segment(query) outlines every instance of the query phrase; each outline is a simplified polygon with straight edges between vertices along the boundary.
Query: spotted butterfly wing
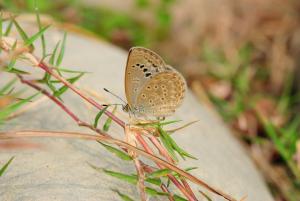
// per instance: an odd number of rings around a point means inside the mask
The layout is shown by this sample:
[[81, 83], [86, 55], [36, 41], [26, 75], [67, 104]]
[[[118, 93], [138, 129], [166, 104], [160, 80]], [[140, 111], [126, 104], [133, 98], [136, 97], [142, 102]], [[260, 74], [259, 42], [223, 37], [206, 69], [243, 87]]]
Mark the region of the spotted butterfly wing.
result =
[[176, 70], [169, 66], [167, 66], [160, 56], [148, 49], [140, 47], [134, 47], [129, 52], [125, 74], [125, 91], [130, 111], [136, 116], [146, 116], [163, 117], [172, 114], [181, 103], [184, 95], [185, 83], [183, 78]]

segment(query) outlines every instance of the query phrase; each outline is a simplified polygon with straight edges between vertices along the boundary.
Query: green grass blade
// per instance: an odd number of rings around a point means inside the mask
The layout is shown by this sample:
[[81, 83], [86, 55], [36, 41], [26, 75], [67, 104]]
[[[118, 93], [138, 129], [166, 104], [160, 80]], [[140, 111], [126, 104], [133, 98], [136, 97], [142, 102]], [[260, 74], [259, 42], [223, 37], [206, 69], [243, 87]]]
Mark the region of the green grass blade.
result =
[[19, 74], [24, 74], [22, 75], [26, 74], [30, 74], [28, 72], [15, 68], [10, 68], [12, 69], [6, 68], [4, 68], [5, 71], [10, 73]]
[[212, 201], [212, 200], [207, 194], [202, 191], [199, 190], [200, 193], [202, 193], [200, 194], [204, 196], [207, 201]]
[[5, 30], [4, 36], [8, 36], [9, 32], [10, 33], [13, 23], [13, 21], [10, 21], [10, 22], [7, 27], [6, 32]]
[[[108, 131], [111, 125], [112, 121], [112, 120], [109, 116], [103, 126], [103, 129], [106, 133]], [[112, 112], [114, 114], [116, 112], [117, 106], [115, 106]]]
[[167, 196], [170, 194], [163, 192], [159, 191], [153, 188], [147, 187], [146, 186], [145, 191], [146, 193], [151, 196]]
[[[130, 175], [122, 173], [109, 170], [103, 168], [97, 167], [91, 164], [89, 164], [92, 168], [98, 171], [103, 172], [106, 174], [116, 178], [122, 180], [131, 184], [136, 185], [138, 181], [138, 176], [134, 174], [130, 174]], [[151, 184], [153, 184], [160, 187], [161, 183], [160, 179], [152, 178], [146, 178], [145, 181]]]
[[109, 105], [107, 105], [107, 106], [103, 108], [103, 109], [99, 111], [95, 118], [93, 126], [96, 128], [97, 128], [98, 122], [100, 118], [107, 109], [108, 109]]
[[105, 174], [106, 172], [106, 174], [119, 179], [127, 182], [131, 184], [132, 184], [136, 185], [138, 180], [137, 176], [135, 175], [129, 175], [121, 173], [108, 170], [104, 169], [102, 169]]
[[65, 47], [66, 43], [67, 33], [65, 32], [64, 34], [62, 43], [58, 57], [56, 61], [56, 66], [60, 66], [62, 62], [64, 55], [65, 51]]
[[60, 72], [73, 73], [86, 73], [84, 74], [89, 73], [90, 73], [92, 72], [84, 71], [72, 70], [60, 67], [52, 67], [53, 69], [58, 70], [58, 68]]
[[40, 93], [36, 93], [38, 94], [34, 94], [34, 95], [27, 98], [19, 101], [15, 103], [13, 103], [4, 108], [0, 110], [0, 121], [2, 121], [6, 118], [12, 113], [19, 109], [22, 106], [27, 103], [31, 100]]
[[173, 196], [173, 197], [175, 201], [188, 201], [188, 200], [176, 194]]
[[158, 127], [158, 130], [160, 134], [160, 138], [164, 146], [167, 150], [170, 155], [174, 160], [178, 162], [178, 159], [174, 150], [172, 146], [172, 145], [168, 139], [168, 134], [166, 134], [166, 132], [160, 127]]
[[[55, 91], [53, 95], [56, 97], [59, 97], [68, 90], [68, 86], [64, 86], [66, 85], [63, 86], [56, 91]], [[73, 84], [74, 83], [84, 75], [84, 73], [80, 73], [78, 76], [68, 79], [69, 82]]]
[[[44, 34], [41, 34], [41, 38], [42, 50], [42, 57], [45, 57], [46, 55], [46, 43]], [[38, 7], [35, 7], [36, 13], [37, 22], [39, 27], [39, 30], [42, 30], [42, 26], [40, 18], [40, 16], [39, 12]]]
[[10, 81], [2, 87], [0, 89], [0, 94], [4, 94], [8, 91], [10, 91], [10, 90], [15, 83], [16, 83], [17, 79], [13, 79]]
[[169, 169], [162, 169], [155, 171], [147, 175], [147, 177], [153, 177], [157, 178], [164, 177], [171, 173], [172, 171]]
[[1, 11], [0, 18], [0, 39], [2, 39], [3, 33], [3, 18], [2, 17], [3, 13]]
[[113, 191], [116, 192], [123, 201], [135, 201], [127, 195], [122, 193], [117, 190], [114, 189]]
[[98, 141], [98, 143], [99, 143], [103, 146], [110, 152], [117, 156], [119, 158], [123, 160], [129, 161], [133, 160], [132, 157], [131, 157], [126, 153], [118, 149], [111, 146], [105, 144]]
[[[16, 58], [12, 58], [10, 62], [8, 63], [7, 68], [9, 71], [13, 68], [14, 68], [14, 67], [16, 63]], [[17, 40], [16, 40], [13, 45], [12, 47], [12, 51], [14, 51], [17, 45]]]
[[0, 178], [2, 176], [12, 161], [13, 161], [14, 157], [11, 157], [7, 163], [3, 165], [1, 169], [0, 170]]
[[54, 65], [54, 61], [56, 56], [56, 53], [60, 43], [60, 41], [58, 41], [55, 46], [51, 55], [50, 60], [49, 58], [49, 63], [52, 65]]
[[188, 157], [196, 160], [197, 158], [193, 156], [178, 146], [177, 144], [167, 132], [162, 129], [162, 127], [158, 127], [158, 129], [162, 137], [166, 141], [167, 141], [170, 146], [171, 146], [170, 149], [175, 150], [184, 160], [186, 156], [187, 157]]
[[15, 19], [14, 19], [12, 20], [16, 27], [18, 31], [18, 32], [22, 38], [25, 43], [29, 38], [26, 33]]
[[31, 37], [26, 40], [25, 45], [30, 46], [34, 43], [33, 42], [43, 35], [43, 33], [51, 26], [49, 25], [43, 28], [38, 32]]

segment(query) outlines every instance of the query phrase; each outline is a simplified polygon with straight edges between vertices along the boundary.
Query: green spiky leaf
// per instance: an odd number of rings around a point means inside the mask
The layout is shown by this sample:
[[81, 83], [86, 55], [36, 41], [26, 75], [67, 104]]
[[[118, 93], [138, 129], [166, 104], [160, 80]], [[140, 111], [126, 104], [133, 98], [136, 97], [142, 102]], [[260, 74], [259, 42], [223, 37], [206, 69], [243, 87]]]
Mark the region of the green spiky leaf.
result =
[[62, 62], [64, 55], [65, 51], [65, 47], [66, 43], [67, 33], [65, 32], [64, 34], [62, 43], [58, 57], [56, 61], [56, 65], [55, 63], [56, 66], [60, 66]]
[[16, 83], [17, 79], [13, 79], [10, 81], [2, 87], [0, 89], [0, 94], [6, 94], [8, 90], [9, 91], [10, 91], [13, 85]]
[[0, 122], [4, 120], [6, 118], [11, 114], [17, 110], [25, 104], [29, 102], [31, 100], [40, 93], [36, 93], [38, 94], [34, 94], [34, 95], [29, 97], [25, 99], [23, 99], [15, 103], [13, 103], [4, 108], [0, 110]]
[[43, 35], [46, 30], [51, 26], [49, 25], [45, 27], [40, 30], [38, 31], [40, 32], [38, 32], [31, 37], [26, 40], [25, 45], [30, 46], [34, 43], [33, 42]]
[[102, 146], [104, 146], [107, 150], [115, 155], [119, 158], [123, 160], [129, 161], [133, 160], [132, 157], [131, 157], [126, 153], [118, 149], [111, 146], [105, 144], [98, 141]]
[[117, 190], [113, 189], [114, 193], [115, 191], [123, 201], [135, 201], [127, 195], [122, 193]]
[[6, 164], [4, 164], [0, 170], [0, 177], [3, 175], [6, 170], [13, 160], [14, 158], [14, 156], [10, 158], [9, 161], [6, 162]]
[[107, 106], [103, 108], [103, 109], [99, 111], [95, 118], [94, 123], [93, 127], [94, 126], [96, 128], [97, 128], [98, 122], [100, 118], [108, 108], [109, 106], [108, 104]]
[[147, 175], [147, 177], [153, 177], [158, 178], [166, 176], [172, 172], [170, 169], [160, 169], [158, 170], [153, 172]]
[[[108, 131], [111, 125], [112, 121], [111, 117], [108, 117], [105, 123], [104, 124], [103, 129], [106, 133]], [[112, 113], [114, 114], [116, 111], [117, 107], [116, 105], [113, 109]]]
[[18, 32], [22, 38], [24, 42], [28, 41], [29, 38], [26, 33], [15, 19], [12, 20], [16, 27], [18, 31]]
[[[46, 55], [46, 43], [44, 34], [42, 32], [41, 36], [42, 52], [43, 57], [47, 56]], [[39, 12], [38, 7], [35, 7], [36, 12], [36, 16], [38, 25], [40, 31], [42, 30], [42, 26], [40, 18], [40, 16]]]
[[[56, 91], [55, 91], [53, 95], [56, 97], [59, 97], [68, 90], [68, 86], [64, 86], [66, 85], [63, 86]], [[73, 84], [74, 83], [84, 75], [84, 73], [80, 73], [78, 76], [68, 79], [69, 82]]]
[[8, 36], [9, 32], [10, 33], [13, 23], [13, 21], [10, 21], [10, 22], [7, 27], [6, 32], [5, 30], [4, 36]]

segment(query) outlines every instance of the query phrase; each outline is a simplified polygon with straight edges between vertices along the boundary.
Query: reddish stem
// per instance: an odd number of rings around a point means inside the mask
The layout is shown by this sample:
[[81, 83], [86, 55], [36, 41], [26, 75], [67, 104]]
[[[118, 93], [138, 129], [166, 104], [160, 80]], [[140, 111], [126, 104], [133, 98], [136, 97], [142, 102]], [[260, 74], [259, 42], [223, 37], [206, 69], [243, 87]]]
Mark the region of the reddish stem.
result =
[[[41, 68], [63, 83], [66, 87], [67, 86], [80, 96], [85, 100], [97, 108], [97, 109], [102, 110], [104, 107], [96, 102], [96, 101], [84, 94], [78, 89], [73, 85], [65, 79], [53, 71], [53, 69], [49, 68], [44, 62], [40, 62], [39, 65], [40, 69]], [[107, 110], [106, 109], [105, 114], [108, 116], [114, 121], [122, 127], [124, 128], [125, 127], [125, 123], [120, 119], [116, 116]]]
[[[191, 201], [197, 201], [197, 199], [194, 199], [193, 196], [192, 196], [188, 193], [184, 187], [173, 175], [169, 174], [168, 175], [169, 178], [179, 190]], [[140, 140], [139, 141], [144, 148], [147, 153], [148, 151], [148, 153], [153, 155], [154, 154], [152, 150], [148, 147], [146, 141], [143, 139], [141, 135], [138, 134], [137, 133], [136, 138]], [[164, 169], [165, 168], [158, 163], [156, 163], [157, 165], [160, 169]]]

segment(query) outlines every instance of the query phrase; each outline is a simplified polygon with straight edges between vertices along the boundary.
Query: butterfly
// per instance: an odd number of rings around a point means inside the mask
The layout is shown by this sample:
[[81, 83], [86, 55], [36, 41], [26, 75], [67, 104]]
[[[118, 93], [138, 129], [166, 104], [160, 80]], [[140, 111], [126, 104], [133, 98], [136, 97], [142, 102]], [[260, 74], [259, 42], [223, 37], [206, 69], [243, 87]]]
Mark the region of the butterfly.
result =
[[164, 118], [173, 114], [178, 107], [182, 104], [186, 89], [186, 82], [182, 75], [172, 67], [166, 64], [159, 55], [148, 49], [141, 47], [134, 47], [129, 50], [125, 73], [125, 93], [128, 104], [125, 106], [125, 110], [134, 116], [138, 118], [142, 117], [147, 118], [155, 118], [157, 119]]

